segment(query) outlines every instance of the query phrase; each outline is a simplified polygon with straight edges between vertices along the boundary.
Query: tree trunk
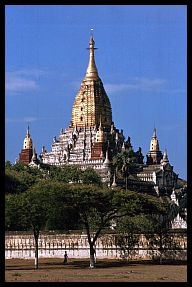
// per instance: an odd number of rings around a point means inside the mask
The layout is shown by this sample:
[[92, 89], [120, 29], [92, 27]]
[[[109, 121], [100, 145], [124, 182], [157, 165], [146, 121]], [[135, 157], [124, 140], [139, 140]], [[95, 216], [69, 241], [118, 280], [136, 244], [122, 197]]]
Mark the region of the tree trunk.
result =
[[128, 184], [128, 176], [126, 175], [125, 180], [126, 190], [127, 192]]
[[38, 269], [38, 243], [39, 231], [34, 230], [35, 244], [35, 269]]
[[92, 244], [90, 244], [90, 268], [95, 268], [95, 250]]
[[35, 242], [35, 269], [38, 269], [38, 243], [36, 244]]
[[160, 254], [159, 263], [162, 264], [162, 258], [163, 248], [162, 244], [163, 246], [162, 238], [162, 234], [160, 234], [160, 249], [159, 247]]
[[161, 265], [162, 263], [162, 251], [160, 251], [160, 261], [159, 261]]

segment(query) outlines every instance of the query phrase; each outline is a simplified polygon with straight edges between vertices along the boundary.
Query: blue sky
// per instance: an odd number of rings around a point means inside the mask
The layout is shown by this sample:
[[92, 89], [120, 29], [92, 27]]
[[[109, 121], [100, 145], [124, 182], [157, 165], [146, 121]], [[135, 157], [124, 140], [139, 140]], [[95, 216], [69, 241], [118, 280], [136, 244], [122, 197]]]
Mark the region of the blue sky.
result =
[[14, 162], [22, 148], [27, 126], [30, 125], [30, 131], [37, 153], [40, 154], [43, 144], [50, 152], [53, 136], [59, 136], [60, 128], [67, 128], [70, 122], [73, 103], [85, 74], [88, 63], [89, 53], [87, 49], [90, 36], [90, 28], [94, 29], [93, 33], [96, 47], [95, 58], [99, 74], [112, 105], [113, 119], [117, 128], [123, 129], [125, 137], [131, 136], [132, 145], [136, 151], [140, 145], [145, 156], [148, 151], [154, 127], [157, 129], [157, 135], [162, 152], [167, 148], [169, 160], [180, 177], [187, 179], [187, 106], [186, 69], [187, 65], [186, 52], [186, 5], [57, 5], [7, 5], [6, 9], [5, 26], [6, 78], [5, 120], [5, 159]]

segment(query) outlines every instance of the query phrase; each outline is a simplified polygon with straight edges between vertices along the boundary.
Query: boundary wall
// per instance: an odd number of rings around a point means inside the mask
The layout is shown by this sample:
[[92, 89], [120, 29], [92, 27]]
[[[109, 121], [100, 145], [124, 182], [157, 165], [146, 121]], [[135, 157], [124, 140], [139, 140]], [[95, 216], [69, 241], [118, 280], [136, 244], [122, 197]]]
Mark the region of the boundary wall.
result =
[[[89, 258], [89, 245], [87, 239], [87, 235], [84, 233], [76, 233], [46, 232], [41, 232], [39, 236], [39, 258], [63, 258], [63, 257], [66, 250], [69, 258]], [[33, 233], [27, 232], [12, 232], [10, 231], [5, 233], [5, 259], [18, 258], [29, 259], [34, 258], [35, 252], [34, 248], [35, 244]], [[95, 246], [97, 258], [119, 259], [128, 257], [127, 252], [124, 252], [117, 244], [116, 234], [106, 234], [97, 239], [96, 246]], [[187, 236], [186, 232], [175, 233], [171, 233], [169, 243], [163, 252], [163, 256], [165, 259], [176, 260], [187, 260]], [[141, 234], [138, 242], [129, 252], [129, 256], [133, 259], [141, 259], [145, 260], [150, 259], [154, 259], [159, 257], [159, 251], [158, 247], [154, 242], [153, 246], [146, 237]]]

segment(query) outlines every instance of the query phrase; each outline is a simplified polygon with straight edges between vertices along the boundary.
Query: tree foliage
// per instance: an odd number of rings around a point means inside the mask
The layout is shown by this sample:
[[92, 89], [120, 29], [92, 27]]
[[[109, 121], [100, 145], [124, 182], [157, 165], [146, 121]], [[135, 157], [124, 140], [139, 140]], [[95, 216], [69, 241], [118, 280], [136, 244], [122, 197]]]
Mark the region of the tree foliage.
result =
[[[48, 173], [20, 164], [13, 166], [8, 163], [6, 165], [6, 202], [5, 215], [6, 221], [5, 225], [7, 230], [33, 230], [36, 244], [36, 249], [37, 267], [38, 265], [38, 238], [40, 230], [61, 229], [67, 230], [84, 228], [86, 232], [90, 248], [90, 266], [94, 268], [94, 247], [99, 236], [111, 228], [112, 222], [115, 222], [117, 233], [121, 235], [119, 239], [128, 252], [135, 241], [134, 233], [138, 232], [143, 232], [147, 230], [153, 233], [163, 234], [167, 227], [164, 223], [171, 220], [178, 211], [176, 206], [167, 199], [163, 201], [156, 197], [128, 190], [112, 189], [102, 186], [101, 179], [93, 169], [88, 169], [82, 172], [79, 168], [66, 166], [62, 168], [51, 166]], [[134, 157], [130, 150], [130, 153], [124, 152], [115, 158], [116, 162], [114, 163], [124, 176], [128, 176], [129, 171], [135, 168]], [[123, 236], [127, 241], [122, 242]]]
[[101, 185], [101, 178], [99, 174], [92, 168], [88, 168], [83, 171], [78, 167], [70, 166], [66, 166], [68, 165], [61, 167], [51, 166], [49, 172], [49, 178], [52, 179], [62, 182], [67, 183], [75, 183], [94, 184]]
[[140, 237], [141, 234], [145, 234], [147, 230], [151, 229], [151, 225], [152, 223], [150, 219], [147, 215], [143, 214], [139, 214], [132, 217], [128, 216], [123, 217], [118, 219], [115, 225], [116, 240], [116, 244], [120, 247], [121, 252], [121, 256], [126, 259], [129, 260], [130, 257], [136, 253], [135, 248], [136, 244], [138, 244]]
[[56, 180], [60, 182], [69, 183], [71, 182], [76, 183], [80, 181], [81, 180], [81, 176], [82, 172], [78, 167], [70, 166], [66, 166], [68, 165], [61, 167], [54, 166], [50, 166], [49, 172], [49, 176], [47, 176], [51, 179]]
[[44, 175], [43, 171], [36, 168], [33, 168], [28, 166], [21, 163], [18, 163], [14, 165], [11, 165], [10, 162], [6, 162], [5, 165], [5, 192], [6, 194], [10, 193], [12, 194], [26, 191], [26, 190], [32, 186], [44, 177]]
[[30, 167], [22, 163], [18, 163], [14, 165], [7, 161], [5, 164], [5, 194], [11, 193], [12, 194], [22, 192], [24, 192], [31, 187], [40, 181], [44, 179], [48, 179], [59, 182], [64, 183], [80, 183], [101, 185], [101, 178], [97, 172], [93, 168], [89, 168], [83, 171], [78, 167], [70, 166], [56, 167], [58, 166], [50, 166], [46, 169]]
[[[146, 213], [150, 214], [159, 212], [159, 209], [162, 209], [161, 203], [155, 198], [151, 196], [140, 194], [135, 192], [119, 190], [114, 190], [106, 188], [99, 188], [95, 186], [86, 185], [77, 185], [71, 186], [71, 190], [68, 194], [67, 198], [65, 193], [63, 199], [67, 201], [69, 205], [73, 206], [77, 211], [80, 217], [80, 219], [86, 231], [88, 240], [90, 247], [90, 266], [94, 268], [94, 248], [97, 238], [109, 228], [111, 224], [111, 221], [125, 216], [129, 216], [131, 217], [137, 214]], [[61, 202], [63, 200], [60, 198]]]
[[131, 148], [130, 150], [126, 150], [119, 153], [113, 157], [113, 166], [115, 167], [116, 173], [119, 172], [123, 177], [125, 181], [125, 185], [126, 191], [128, 188], [128, 178], [129, 174], [135, 172], [137, 166], [136, 162], [136, 158], [133, 150]]
[[86, 170], [82, 172], [82, 182], [85, 184], [93, 184], [101, 186], [102, 182], [101, 184], [101, 178], [99, 174], [92, 168], [87, 168]]
[[24, 218], [22, 214], [23, 210], [23, 202], [21, 199], [21, 194], [6, 194], [5, 197], [5, 230], [10, 230], [14, 231], [23, 230], [27, 230], [28, 228], [28, 221]]
[[159, 254], [159, 261], [161, 265], [162, 263], [163, 255], [166, 251], [171, 245], [173, 241], [173, 239], [170, 235], [171, 226], [172, 222], [177, 215], [179, 211], [179, 209], [178, 205], [174, 202], [167, 196], [164, 196], [160, 198], [160, 199], [164, 208], [158, 213], [153, 215], [149, 218], [151, 223], [146, 230], [148, 232], [144, 232], [146, 236], [149, 241], [149, 245], [151, 249], [153, 249], [155, 245], [158, 250]]

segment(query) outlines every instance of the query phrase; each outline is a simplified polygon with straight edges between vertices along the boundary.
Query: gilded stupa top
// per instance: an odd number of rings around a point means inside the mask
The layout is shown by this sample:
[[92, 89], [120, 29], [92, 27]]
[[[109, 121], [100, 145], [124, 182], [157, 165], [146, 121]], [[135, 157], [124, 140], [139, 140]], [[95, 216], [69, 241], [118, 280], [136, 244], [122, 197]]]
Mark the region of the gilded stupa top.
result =
[[91, 33], [89, 44], [89, 48], [86, 48], [89, 50], [90, 54], [89, 58], [89, 62], [88, 66], [84, 80], [94, 79], [98, 79], [99, 78], [98, 73], [98, 71], [95, 63], [94, 54], [94, 50], [98, 48], [93, 47], [95, 46], [94, 38], [93, 40], [93, 34]]
[[72, 120], [69, 126], [73, 128], [75, 127], [79, 127], [83, 128], [93, 126], [99, 127], [100, 123], [101, 123], [103, 130], [111, 128], [112, 118], [112, 114], [111, 105], [108, 97], [106, 93], [101, 80], [99, 77], [97, 68], [95, 63], [94, 52], [95, 48], [95, 44], [92, 33], [91, 34], [89, 44], [89, 61], [85, 76], [81, 84], [81, 86], [76, 96], [73, 107], [72, 112]]

